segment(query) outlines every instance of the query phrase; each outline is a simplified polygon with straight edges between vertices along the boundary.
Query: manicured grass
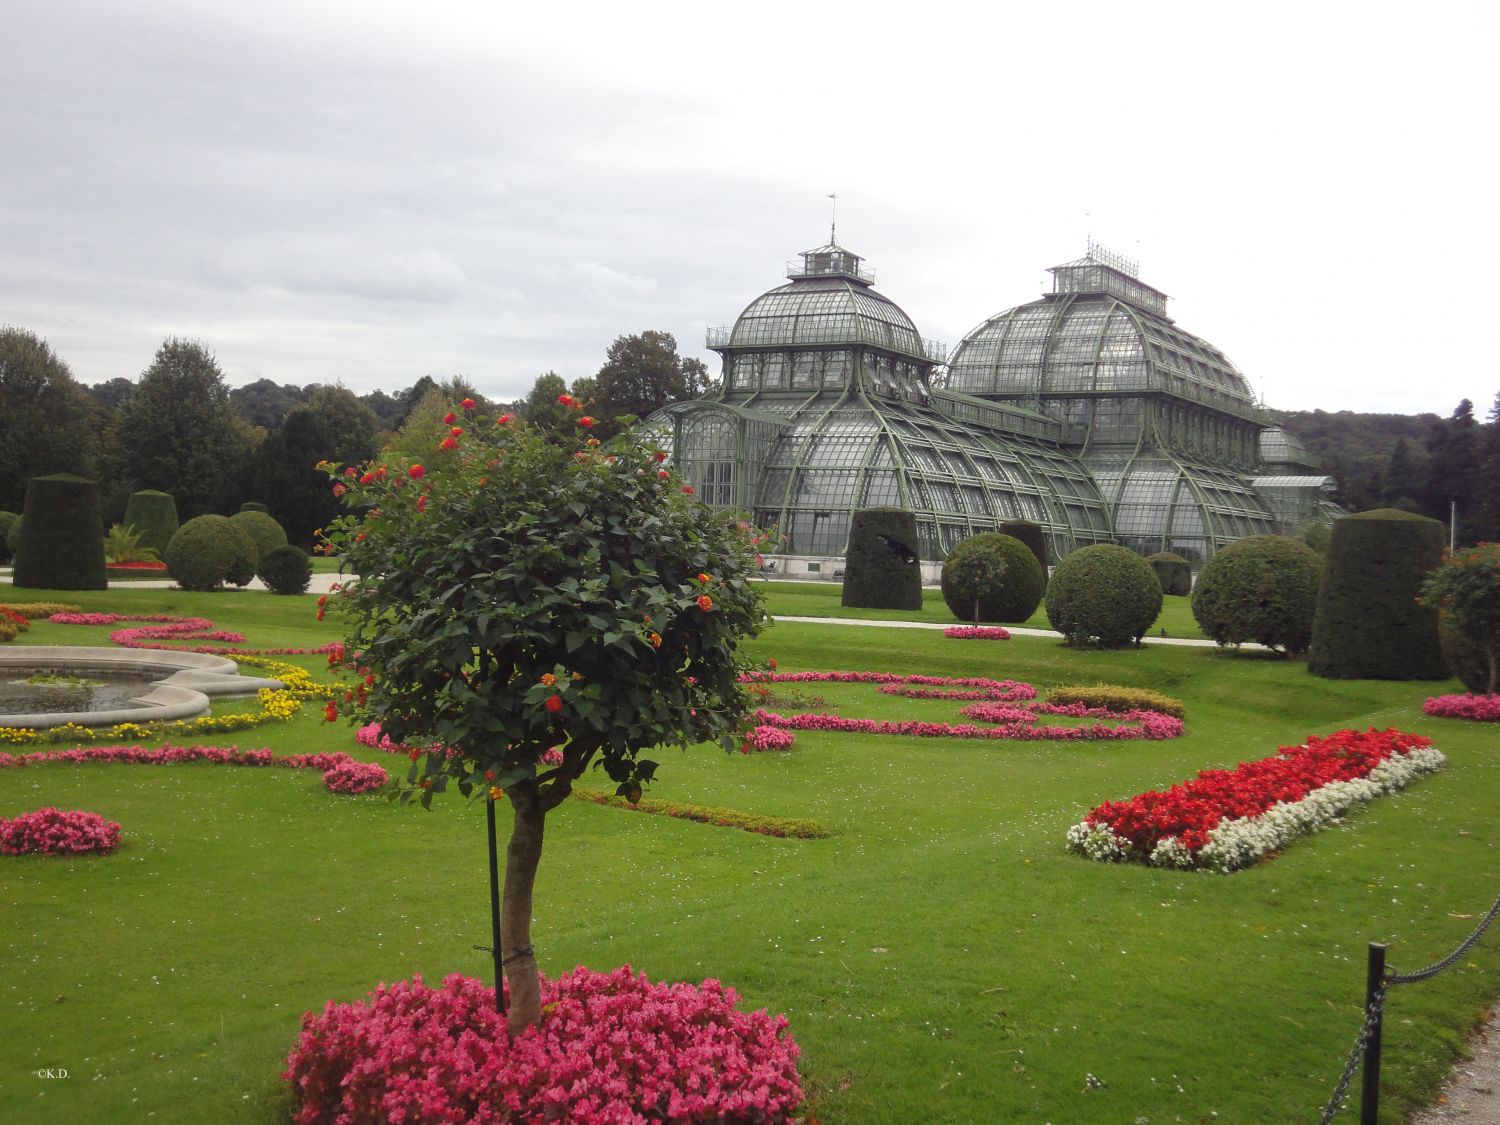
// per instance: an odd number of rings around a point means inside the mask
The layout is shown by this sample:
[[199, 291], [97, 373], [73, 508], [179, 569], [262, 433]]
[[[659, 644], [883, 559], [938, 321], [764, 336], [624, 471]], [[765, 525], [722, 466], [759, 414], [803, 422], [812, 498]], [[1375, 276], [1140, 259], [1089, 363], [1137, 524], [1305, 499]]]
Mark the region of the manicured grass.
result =
[[[753, 645], [785, 669], [854, 669], [1021, 678], [1046, 686], [1101, 681], [1158, 689], [1187, 703], [1187, 735], [1168, 743], [1032, 744], [800, 733], [790, 754], [667, 753], [651, 797], [817, 821], [834, 832], [825, 840], [784, 840], [569, 801], [551, 819], [538, 883], [535, 937], [544, 972], [630, 963], [657, 979], [723, 978], [751, 1005], [788, 1013], [820, 1122], [1309, 1122], [1327, 1099], [1359, 1024], [1367, 941], [1388, 941], [1392, 966], [1414, 970], [1443, 956], [1468, 932], [1500, 886], [1500, 769], [1493, 729], [1421, 716], [1421, 701], [1450, 685], [1314, 680], [1297, 662], [1164, 645], [1122, 652], [1074, 652], [1047, 638], [962, 643], [925, 630], [839, 628], [780, 622]], [[0, 859], [0, 1055], [0, 1120], [270, 1122], [284, 1119], [286, 1099], [278, 1074], [303, 1012], [415, 972], [488, 974], [483, 811], [449, 799], [430, 812], [325, 793], [316, 772], [215, 767], [45, 766], [0, 772], [0, 816], [48, 805], [94, 810], [124, 825], [122, 850], [105, 859]], [[1427, 732], [1451, 758], [1446, 770], [1245, 872], [1223, 877], [1092, 863], [1064, 852], [1063, 833], [1093, 805], [1269, 753], [1308, 734], [1370, 724]], [[1490, 936], [1446, 974], [1392, 991], [1385, 1033], [1384, 1122], [1399, 1122], [1436, 1088], [1464, 1034], [1500, 989], [1500, 942]], [[333, 623], [313, 620], [313, 599], [129, 589], [96, 594], [25, 593], [102, 610], [203, 614], [263, 645], [312, 645], [335, 637]], [[238, 742], [286, 753], [336, 749], [394, 766], [309, 710], [297, 721], [248, 731]], [[955, 705], [882, 696], [872, 686], [808, 684], [843, 715], [951, 719]], [[101, 643], [108, 630], [37, 623], [27, 643]], [[67, 1067], [68, 1080], [34, 1078], [38, 1067]]]
[[[842, 585], [834, 582], [806, 582], [770, 581], [765, 584], [767, 607], [773, 615], [840, 618], [859, 620], [913, 621], [947, 625], [960, 623], [947, 607], [938, 588], [923, 588], [923, 607], [920, 611], [850, 608], [841, 605]], [[1193, 618], [1189, 597], [1167, 596], [1164, 600], [1162, 612], [1150, 631], [1151, 636], [1185, 637], [1202, 639], [1204, 635]], [[1051, 626], [1046, 617], [1044, 601], [1027, 621], [1018, 624], [1027, 628], [1050, 630]]]

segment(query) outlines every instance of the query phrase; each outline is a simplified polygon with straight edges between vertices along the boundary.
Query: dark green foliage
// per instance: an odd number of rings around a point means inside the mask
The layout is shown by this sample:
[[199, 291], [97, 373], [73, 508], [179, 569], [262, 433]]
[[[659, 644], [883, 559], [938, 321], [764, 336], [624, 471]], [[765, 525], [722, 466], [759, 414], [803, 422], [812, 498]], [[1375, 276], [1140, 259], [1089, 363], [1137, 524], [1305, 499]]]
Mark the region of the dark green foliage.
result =
[[161, 557], [179, 526], [175, 501], [170, 494], [156, 490], [142, 490], [131, 494], [126, 506], [123, 523], [138, 531], [141, 546], [153, 549]]
[[204, 515], [189, 520], [181, 526], [170, 542], [164, 555], [169, 574], [183, 589], [199, 591], [214, 590], [227, 580], [242, 586], [254, 574], [256, 557], [254, 543], [230, 518], [216, 515]]
[[1439, 638], [1444, 657], [1452, 675], [1458, 678], [1469, 692], [1477, 694], [1490, 694], [1490, 666], [1488, 656], [1483, 646], [1471, 639], [1455, 626], [1448, 615], [1440, 613]]
[[1018, 539], [1030, 549], [1039, 564], [1045, 585], [1050, 563], [1045, 534], [1043, 528], [1035, 522], [1024, 520], [1009, 520], [1001, 523], [998, 529], [999, 533]]
[[288, 540], [286, 533], [279, 523], [266, 513], [252, 510], [242, 510], [229, 519], [250, 538], [256, 549], [256, 562], [269, 551], [287, 544]]
[[21, 527], [21, 516], [16, 515], [14, 521], [10, 525], [4, 536], [4, 547], [8, 555], [13, 561], [19, 546]]
[[680, 358], [673, 333], [648, 330], [637, 335], [617, 337], [607, 350], [606, 360], [596, 376], [597, 405], [587, 408], [600, 419], [596, 431], [605, 438], [615, 432], [618, 417], [631, 416], [642, 419], [669, 403], [701, 395], [708, 387], [708, 373], [702, 362], [693, 357]]
[[1222, 646], [1254, 641], [1290, 656], [1305, 653], [1311, 640], [1312, 624], [1323, 566], [1322, 558], [1308, 546], [1286, 536], [1262, 535], [1236, 541], [1219, 550], [1204, 567], [1192, 596], [1192, 611], [1201, 629]]
[[1172, 596], [1188, 596], [1192, 591], [1192, 568], [1189, 560], [1172, 552], [1158, 552], [1145, 557], [1147, 563], [1151, 566], [1161, 585], [1164, 594]]
[[258, 501], [247, 501], [242, 503], [239, 510], [242, 512], [259, 512], [269, 514], [270, 510], [266, 504]]
[[273, 548], [262, 555], [258, 568], [258, 576], [272, 593], [282, 595], [297, 595], [305, 593], [310, 582], [311, 566], [310, 556], [300, 548], [292, 545], [282, 545]]
[[32, 478], [27, 487], [12, 584], [21, 587], [85, 590], [102, 590], [108, 588], [97, 484], [69, 474]]
[[1140, 640], [1161, 611], [1163, 591], [1150, 565], [1138, 554], [1116, 545], [1093, 545], [1076, 551], [1058, 563], [1048, 587], [1046, 611], [1051, 627], [1063, 634], [1065, 644], [1077, 647], [1093, 642], [1104, 648], [1118, 648]]
[[102, 412], [46, 342], [26, 329], [0, 326], [0, 508], [14, 510], [22, 506], [29, 479], [50, 474], [76, 473], [93, 479], [98, 473], [99, 434], [104, 427]]
[[[1424, 581], [1422, 599], [1424, 604], [1437, 607], [1441, 615], [1440, 638], [1449, 667], [1468, 684], [1475, 680], [1483, 685], [1471, 689], [1488, 696], [1500, 692], [1500, 544], [1486, 543], [1457, 551]], [[1475, 676], [1471, 669], [1476, 659], [1484, 669], [1482, 676]]]
[[1308, 670], [1319, 677], [1350, 679], [1446, 679], [1449, 673], [1437, 637], [1437, 609], [1417, 604], [1425, 576], [1441, 563], [1445, 531], [1438, 521], [1392, 509], [1379, 509], [1338, 519], [1333, 526], [1325, 571], [1316, 606]]
[[6, 563], [11, 560], [12, 550], [8, 543], [8, 539], [13, 529], [20, 521], [20, 517], [18, 513], [7, 511], [0, 511], [0, 563]]
[[[954, 616], [963, 621], [1023, 622], [1036, 611], [1046, 587], [1045, 575], [1031, 547], [1016, 537], [992, 532], [973, 536], [957, 544], [944, 561], [940, 580], [944, 601]], [[968, 559], [985, 557], [1001, 564], [998, 581], [984, 577], [987, 568], [973, 566]]]
[[852, 516], [842, 592], [842, 604], [850, 607], [919, 610], [922, 606], [922, 589], [916, 519], [913, 512], [892, 508], [872, 508], [855, 511]]

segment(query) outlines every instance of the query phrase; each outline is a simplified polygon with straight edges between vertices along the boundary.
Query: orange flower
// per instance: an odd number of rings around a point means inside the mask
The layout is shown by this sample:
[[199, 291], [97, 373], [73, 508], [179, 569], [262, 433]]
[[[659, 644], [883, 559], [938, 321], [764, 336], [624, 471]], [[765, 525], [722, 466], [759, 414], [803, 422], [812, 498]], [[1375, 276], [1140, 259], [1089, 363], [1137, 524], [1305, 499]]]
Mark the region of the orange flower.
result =
[[711, 575], [701, 572], [696, 576], [699, 583], [706, 584], [712, 581]]
[[648, 637], [649, 641], [654, 648], [660, 648], [662, 641], [662, 637], [657, 632], [651, 632]]
[[697, 605], [702, 611], [707, 612], [713, 608], [713, 603], [712, 598], [706, 595], [702, 595], [696, 599]]
[[557, 682], [557, 677], [551, 673], [544, 673], [540, 678], [540, 683], [546, 686], [554, 686]]
[[489, 800], [496, 801], [503, 799], [504, 795], [504, 790], [496, 785], [489, 788]]

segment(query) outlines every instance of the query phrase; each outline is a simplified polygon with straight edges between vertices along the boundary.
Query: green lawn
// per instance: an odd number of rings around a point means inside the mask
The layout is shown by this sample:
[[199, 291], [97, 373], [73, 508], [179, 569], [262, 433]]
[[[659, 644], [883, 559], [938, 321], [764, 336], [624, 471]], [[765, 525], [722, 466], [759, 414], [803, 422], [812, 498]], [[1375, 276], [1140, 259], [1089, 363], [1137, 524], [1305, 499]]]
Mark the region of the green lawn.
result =
[[[667, 754], [652, 796], [821, 821], [835, 834], [817, 842], [783, 840], [571, 802], [552, 816], [537, 891], [536, 947], [545, 972], [630, 963], [657, 979], [725, 979], [752, 1005], [786, 1013], [803, 1052], [803, 1074], [820, 1122], [1311, 1122], [1330, 1093], [1359, 1023], [1366, 942], [1386, 940], [1395, 969], [1416, 969], [1446, 954], [1473, 926], [1500, 887], [1500, 761], [1494, 729], [1422, 717], [1421, 700], [1447, 685], [1314, 680], [1297, 662], [1165, 645], [1114, 653], [1074, 652], [1047, 638], [955, 642], [932, 630], [860, 629], [779, 622], [753, 646], [786, 669], [864, 669], [1028, 679], [1039, 687], [1096, 680], [1156, 688], [1187, 702], [1188, 734], [1169, 743], [1000, 744], [801, 733], [789, 755]], [[97, 811], [124, 825], [122, 850], [107, 859], [0, 859], [0, 1121], [284, 1121], [287, 1103], [278, 1074], [303, 1012], [412, 973], [489, 975], [483, 811], [450, 799], [431, 812], [327, 794], [313, 771], [53, 765], [0, 771], [0, 816], [48, 805]], [[1243, 873], [1218, 876], [1094, 864], [1063, 852], [1063, 832], [1094, 804], [1266, 754], [1307, 734], [1375, 724], [1430, 733], [1451, 759], [1446, 770]], [[1500, 942], [1490, 936], [1447, 974], [1392, 992], [1385, 1036], [1384, 1122], [1397, 1122], [1436, 1090], [1465, 1034], [1500, 990]], [[263, 646], [312, 646], [337, 634], [314, 620], [312, 597], [125, 589], [94, 593], [16, 593], [126, 612], [201, 614]], [[310, 708], [297, 720], [219, 740], [285, 752], [339, 749], [389, 764]], [[845, 716], [951, 718], [953, 704], [895, 699], [862, 686], [809, 685]], [[44, 644], [106, 643], [107, 629], [37, 623], [24, 640]], [[777, 582], [769, 587], [775, 612], [824, 615], [823, 601]], [[37, 1079], [39, 1067], [67, 1067], [68, 1079]]]

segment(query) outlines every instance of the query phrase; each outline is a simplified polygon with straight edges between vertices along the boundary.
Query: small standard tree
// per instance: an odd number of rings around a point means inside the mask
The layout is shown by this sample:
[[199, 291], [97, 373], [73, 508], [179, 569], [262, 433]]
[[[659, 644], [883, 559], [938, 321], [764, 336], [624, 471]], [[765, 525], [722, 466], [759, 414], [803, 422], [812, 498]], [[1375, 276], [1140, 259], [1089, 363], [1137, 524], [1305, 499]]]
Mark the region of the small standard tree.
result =
[[[1443, 645], [1450, 665], [1455, 665], [1454, 652], [1467, 650], [1477, 657], [1473, 662], [1482, 669], [1478, 675], [1465, 675], [1466, 669], [1452, 668], [1470, 688], [1494, 696], [1500, 689], [1500, 544], [1483, 544], [1477, 547], [1457, 551], [1444, 565], [1428, 576], [1422, 587], [1422, 599], [1425, 605], [1438, 607], [1443, 619], [1443, 630], [1455, 634], [1458, 645]], [[1482, 680], [1483, 688], [1473, 687]]]
[[940, 574], [940, 588], [946, 605], [958, 620], [1017, 623], [1025, 621], [1035, 612], [1042, 599], [1046, 584], [1046, 576], [1031, 547], [1013, 536], [987, 531], [961, 541], [947, 555]]
[[[601, 767], [621, 795], [637, 800], [659, 765], [645, 753], [660, 746], [716, 741], [731, 750], [750, 703], [737, 677], [746, 668], [737, 646], [763, 627], [755, 538], [747, 524], [697, 504], [648, 439], [630, 430], [604, 444], [587, 437], [594, 419], [579, 415], [570, 449], [505, 416], [485, 417], [467, 402], [455, 407], [463, 420], [422, 460], [331, 470], [345, 503], [355, 510], [328, 528], [327, 539], [359, 579], [340, 590], [333, 603], [347, 615], [348, 643], [363, 670], [358, 713], [397, 742], [438, 749], [415, 754], [400, 799], [428, 805], [434, 795], [453, 788], [472, 800], [486, 800], [492, 829], [496, 801], [509, 801], [512, 815], [494, 957], [511, 988], [510, 1028], [517, 1032], [541, 1017], [538, 969], [531, 936], [532, 898], [547, 814], [561, 804], [587, 769]], [[542, 760], [555, 747], [562, 761]]]

